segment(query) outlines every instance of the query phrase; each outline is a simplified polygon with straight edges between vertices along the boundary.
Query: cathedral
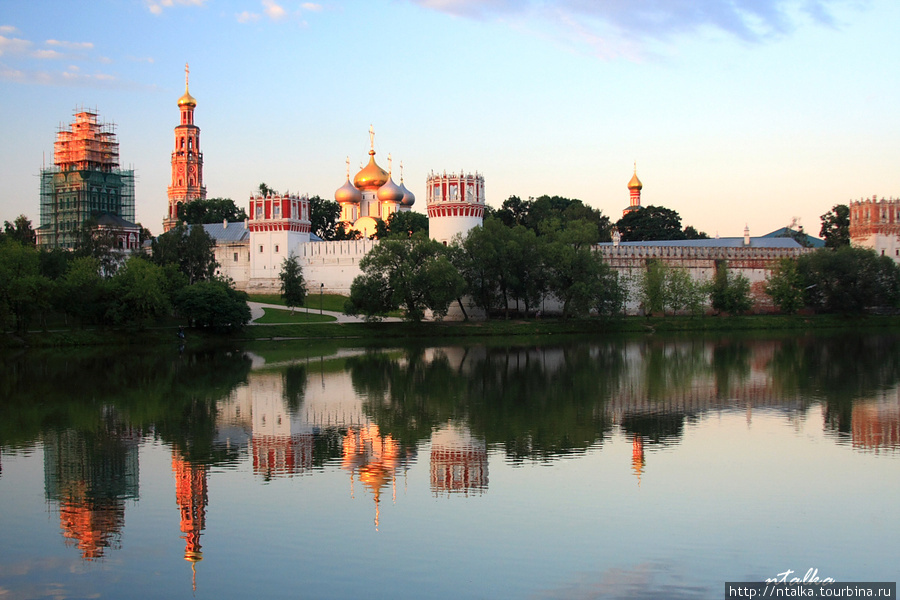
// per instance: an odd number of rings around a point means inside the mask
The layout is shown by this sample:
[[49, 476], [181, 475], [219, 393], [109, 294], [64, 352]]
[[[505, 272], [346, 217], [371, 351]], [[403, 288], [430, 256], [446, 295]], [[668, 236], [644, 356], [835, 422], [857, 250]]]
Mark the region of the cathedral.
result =
[[[369, 127], [370, 146], [368, 163], [351, 180], [348, 157], [346, 180], [333, 196], [341, 207], [340, 222], [346, 230], [357, 230], [361, 235], [359, 240], [323, 241], [311, 232], [309, 197], [292, 194], [253, 194], [248, 201], [248, 219], [243, 222], [222, 222], [203, 226], [215, 242], [215, 258], [219, 265], [219, 274], [230, 278], [238, 289], [276, 292], [280, 287], [279, 273], [284, 260], [291, 255], [298, 257], [309, 289], [348, 295], [353, 278], [361, 274], [358, 263], [378, 242], [373, 237], [379, 221], [387, 221], [393, 213], [412, 210], [416, 197], [404, 184], [401, 165], [400, 185], [393, 182], [392, 161], [388, 156], [388, 171], [384, 170], [375, 160], [374, 129]], [[427, 180], [428, 193], [427, 210], [431, 237], [445, 243], [481, 224], [485, 207], [484, 180], [480, 174], [431, 174]], [[171, 155], [171, 182], [168, 188], [168, 210], [162, 224], [166, 232], [178, 223], [179, 208], [190, 202], [207, 198], [203, 177], [203, 156], [200, 150], [200, 128], [193, 122], [197, 101], [189, 92], [188, 69], [186, 65], [185, 92], [178, 100], [179, 122], [175, 129], [175, 148]]]

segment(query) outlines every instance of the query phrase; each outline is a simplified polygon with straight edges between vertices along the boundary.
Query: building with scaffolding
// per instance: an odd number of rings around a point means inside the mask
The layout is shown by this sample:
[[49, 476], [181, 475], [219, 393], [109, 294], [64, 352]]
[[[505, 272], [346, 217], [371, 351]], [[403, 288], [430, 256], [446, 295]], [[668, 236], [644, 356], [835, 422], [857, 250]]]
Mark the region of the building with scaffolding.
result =
[[119, 147], [116, 137], [114, 124], [100, 123], [96, 110], [82, 109], [75, 111], [75, 119], [67, 129], [60, 127], [54, 145], [53, 167], [41, 169], [40, 211], [40, 226], [36, 231], [38, 244], [42, 247], [74, 248], [86, 224], [95, 227], [99, 225], [113, 235], [118, 249], [134, 250], [139, 246], [140, 226], [135, 225], [134, 171], [119, 169]]

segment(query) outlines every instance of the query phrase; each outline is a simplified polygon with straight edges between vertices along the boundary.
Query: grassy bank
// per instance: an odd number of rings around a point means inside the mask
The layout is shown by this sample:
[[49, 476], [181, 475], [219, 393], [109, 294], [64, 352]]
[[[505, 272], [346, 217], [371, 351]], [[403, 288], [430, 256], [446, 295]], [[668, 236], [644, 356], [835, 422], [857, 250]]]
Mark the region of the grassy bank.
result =
[[[186, 343], [192, 346], [254, 340], [307, 339], [323, 340], [362, 339], [374, 342], [390, 339], [417, 339], [424, 340], [584, 334], [595, 335], [630, 333], [648, 334], [686, 332], [710, 332], [725, 333], [743, 331], [799, 332], [807, 330], [834, 329], [900, 330], [900, 316], [865, 316], [852, 318], [829, 315], [808, 316], [760, 315], [721, 317], [628, 317], [605, 321], [594, 319], [561, 320], [557, 319], [508, 320], [498, 319], [476, 322], [428, 322], [418, 323], [396, 322], [366, 323], [307, 322], [247, 326], [237, 332], [223, 333], [188, 330]], [[0, 347], [12, 348], [39, 347], [178, 345], [181, 341], [176, 337], [177, 327], [170, 326], [140, 330], [79, 329], [40, 331], [0, 336]]]

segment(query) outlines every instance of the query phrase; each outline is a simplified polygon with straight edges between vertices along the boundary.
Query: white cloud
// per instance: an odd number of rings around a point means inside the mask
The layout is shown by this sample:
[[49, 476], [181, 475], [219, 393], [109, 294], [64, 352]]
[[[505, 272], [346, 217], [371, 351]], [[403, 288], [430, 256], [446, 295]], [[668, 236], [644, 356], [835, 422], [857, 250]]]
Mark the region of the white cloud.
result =
[[143, 0], [151, 13], [159, 16], [166, 8], [170, 8], [176, 5], [185, 6], [203, 6], [207, 0]]
[[272, 20], [281, 20], [287, 16], [287, 11], [273, 0], [263, 0], [262, 2], [265, 14]]
[[316, 3], [306, 2], [301, 5], [302, 10], [310, 12], [319, 12], [323, 10], [322, 5]]
[[31, 47], [32, 43], [30, 41], [17, 38], [8, 38], [0, 35], [0, 56], [7, 54], [14, 54], [26, 52]]
[[7, 25], [0, 25], [0, 34], [12, 34], [17, 32], [17, 28], [15, 26]]
[[65, 55], [55, 50], [47, 49], [43, 49], [41, 50], [37, 50], [32, 53], [32, 56], [39, 59], [59, 59], [64, 57]]
[[248, 11], [244, 11], [236, 15], [237, 21], [240, 23], [247, 23], [254, 22], [258, 21], [261, 17], [261, 15], [256, 13], [252, 13]]
[[93, 48], [94, 44], [90, 42], [73, 42], [50, 39], [51, 40], [46, 40], [45, 44], [52, 46], [57, 46], [69, 49], [77, 49], [88, 50]]

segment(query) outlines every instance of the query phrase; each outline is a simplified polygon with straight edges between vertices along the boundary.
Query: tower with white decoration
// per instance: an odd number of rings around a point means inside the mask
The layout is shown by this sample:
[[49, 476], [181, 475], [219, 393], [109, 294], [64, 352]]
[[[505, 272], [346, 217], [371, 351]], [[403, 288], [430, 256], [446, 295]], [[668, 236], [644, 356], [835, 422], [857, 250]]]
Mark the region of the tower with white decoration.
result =
[[429, 224], [429, 234], [431, 238], [446, 245], [458, 234], [464, 235], [473, 228], [482, 224], [485, 204], [485, 194], [484, 179], [481, 174], [466, 174], [461, 171], [457, 173], [429, 174], [426, 183], [426, 201]]

